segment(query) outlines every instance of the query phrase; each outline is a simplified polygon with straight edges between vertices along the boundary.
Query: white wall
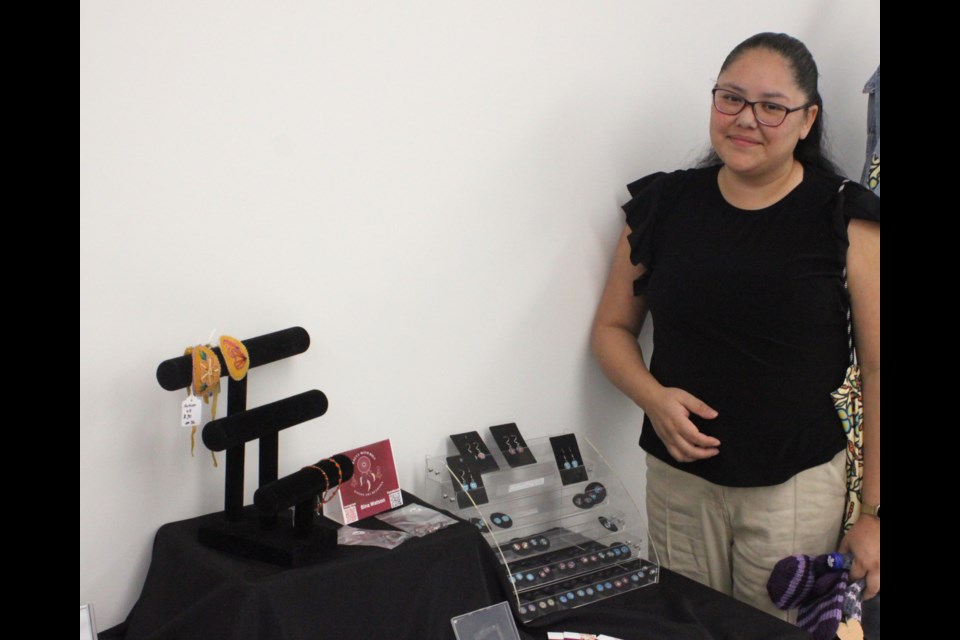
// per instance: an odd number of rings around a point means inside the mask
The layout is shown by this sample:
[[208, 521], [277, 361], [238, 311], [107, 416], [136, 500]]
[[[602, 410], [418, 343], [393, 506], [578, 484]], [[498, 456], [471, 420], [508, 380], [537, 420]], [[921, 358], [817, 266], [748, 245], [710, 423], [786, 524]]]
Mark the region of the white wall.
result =
[[[636, 442], [642, 415], [607, 383], [587, 352], [588, 329], [621, 223], [624, 183], [655, 170], [677, 168], [697, 157], [706, 141], [710, 89], [723, 57], [737, 42], [760, 30], [786, 31], [805, 40], [817, 57], [838, 160], [857, 177], [864, 147], [866, 100], [860, 89], [879, 61], [879, 4], [873, 0], [715, 3], [706, 0], [573, 2], [560, 0], [297, 3], [80, 0], [80, 602], [94, 602], [103, 628], [123, 620], [140, 591], [155, 531], [161, 524], [221, 509], [223, 474], [203, 455], [188, 457], [188, 434], [176, 425], [181, 395], [158, 388], [155, 365], [216, 330], [243, 338], [299, 324], [309, 329], [313, 346], [299, 358], [252, 371], [249, 407], [314, 387], [327, 392], [332, 406], [324, 418], [281, 434], [280, 470], [284, 474], [326, 455], [381, 438], [392, 437], [404, 486], [418, 490], [424, 455], [443, 452], [447, 434], [515, 420], [530, 438], [573, 428], [590, 436], [642, 498], [642, 461]], [[248, 447], [247, 498], [255, 490], [256, 446]]]

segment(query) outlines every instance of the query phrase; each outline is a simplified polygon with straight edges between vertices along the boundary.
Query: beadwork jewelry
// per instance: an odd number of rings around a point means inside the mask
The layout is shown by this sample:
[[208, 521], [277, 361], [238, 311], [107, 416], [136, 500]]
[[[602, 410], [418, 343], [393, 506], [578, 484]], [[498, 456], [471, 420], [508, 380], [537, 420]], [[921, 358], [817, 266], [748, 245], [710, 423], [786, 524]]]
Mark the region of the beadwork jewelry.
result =
[[519, 442], [519, 436], [513, 435], [511, 438], [513, 442], [512, 444], [514, 449], [518, 454], [521, 454], [525, 451], [525, 447]]
[[476, 459], [481, 460], [485, 460], [486, 454], [481, 450], [481, 446], [479, 442], [475, 442], [474, 445], [476, 449], [474, 455]]
[[604, 485], [599, 482], [592, 482], [585, 487], [585, 494], [591, 496], [594, 503], [600, 503], [604, 501], [607, 495], [607, 491]]
[[[192, 371], [191, 387], [193, 395], [202, 398], [204, 402], [209, 403], [211, 408], [211, 420], [216, 420], [218, 398], [220, 390], [221, 367], [219, 359], [211, 348], [206, 345], [197, 345], [185, 349], [185, 355], [191, 355]], [[195, 438], [198, 426], [194, 425], [191, 429], [191, 456], [195, 456]], [[214, 467], [218, 466], [215, 452], [210, 451]]]
[[339, 493], [340, 487], [343, 482], [343, 472], [340, 464], [333, 458], [329, 458], [328, 461], [332, 462], [335, 466], [337, 470], [338, 474], [338, 482], [335, 488], [333, 493], [327, 500], [327, 502], [332, 501]]
[[330, 501], [324, 497], [326, 493], [330, 488], [330, 483], [329, 478], [325, 471], [321, 467], [314, 465], [308, 465], [302, 469], [312, 469], [320, 472], [324, 479], [325, 486], [322, 492], [317, 494], [316, 498], [315, 507], [316, 513], [321, 514], [322, 512], [323, 505]]
[[247, 349], [243, 343], [239, 340], [230, 336], [222, 335], [219, 341], [220, 348], [230, 376], [234, 381], [240, 381], [246, 376], [249, 369], [249, 355]]
[[613, 520], [608, 518], [604, 516], [599, 516], [598, 520], [601, 525], [608, 530], [614, 532], [618, 531], [619, 527], [617, 525]]
[[475, 517], [471, 517], [469, 521], [473, 524], [483, 533], [488, 533], [489, 529], [483, 519]]
[[[497, 526], [504, 529], [512, 527], [513, 522], [510, 516], [504, 513], [499, 512], [495, 512], [490, 515], [491, 522]], [[523, 541], [523, 549], [528, 549], [530, 546], [529, 541]]]

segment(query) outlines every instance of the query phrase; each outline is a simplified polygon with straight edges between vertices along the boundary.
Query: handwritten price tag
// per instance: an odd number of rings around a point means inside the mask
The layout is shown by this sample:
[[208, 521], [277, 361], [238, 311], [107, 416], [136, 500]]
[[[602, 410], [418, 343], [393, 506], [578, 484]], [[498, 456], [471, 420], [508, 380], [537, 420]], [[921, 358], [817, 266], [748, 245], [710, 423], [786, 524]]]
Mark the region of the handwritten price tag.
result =
[[202, 411], [202, 405], [200, 399], [196, 396], [191, 394], [181, 403], [181, 426], [188, 428], [200, 426]]

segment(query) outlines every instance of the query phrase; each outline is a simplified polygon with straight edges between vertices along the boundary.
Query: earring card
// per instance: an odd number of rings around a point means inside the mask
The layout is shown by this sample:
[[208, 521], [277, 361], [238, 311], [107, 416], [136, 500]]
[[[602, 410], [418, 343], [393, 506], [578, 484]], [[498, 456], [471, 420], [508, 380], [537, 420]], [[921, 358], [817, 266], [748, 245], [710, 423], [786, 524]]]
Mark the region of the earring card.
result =
[[489, 501], [480, 471], [474, 464], [472, 457], [456, 456], [446, 457], [446, 463], [450, 473], [452, 483], [459, 508], [463, 509], [476, 504], [484, 504]]
[[490, 432], [509, 466], [513, 468], [537, 463], [537, 461], [528, 445], [520, 433], [518, 427], [514, 422], [490, 427]]
[[560, 436], [556, 436], [549, 439], [560, 474], [562, 485], [569, 485], [588, 480], [588, 476], [575, 434], [565, 434]]
[[484, 473], [499, 470], [499, 465], [477, 431], [451, 435], [450, 437], [460, 455], [467, 459], [470, 459], [473, 465], [478, 469], [480, 473]]

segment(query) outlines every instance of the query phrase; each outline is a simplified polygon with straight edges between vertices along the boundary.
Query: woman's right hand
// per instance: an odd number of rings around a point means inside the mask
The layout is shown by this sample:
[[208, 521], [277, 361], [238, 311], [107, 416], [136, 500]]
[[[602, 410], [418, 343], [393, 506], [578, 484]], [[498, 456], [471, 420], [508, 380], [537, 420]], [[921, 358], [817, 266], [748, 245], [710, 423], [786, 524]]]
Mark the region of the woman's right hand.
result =
[[691, 413], [708, 420], [715, 418], [719, 413], [699, 399], [682, 389], [666, 387], [647, 403], [646, 412], [657, 434], [673, 458], [680, 462], [691, 462], [712, 457], [719, 454], [720, 440], [701, 433], [690, 419]]
[[645, 295], [634, 295], [634, 281], [646, 273], [644, 265], [631, 265], [629, 237], [631, 231], [628, 226], [622, 233], [594, 322], [592, 334], [592, 346], [601, 367], [609, 379], [639, 406], [644, 409], [671, 456], [682, 463], [716, 456], [719, 452], [719, 440], [701, 433], [689, 418], [692, 413], [710, 420], [718, 415], [716, 411], [688, 392], [677, 388], [665, 388], [651, 375], [644, 361], [638, 338], [648, 312]]

